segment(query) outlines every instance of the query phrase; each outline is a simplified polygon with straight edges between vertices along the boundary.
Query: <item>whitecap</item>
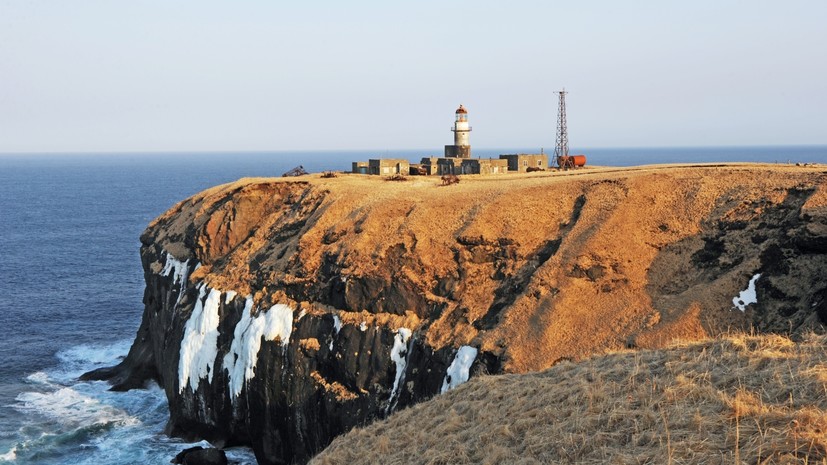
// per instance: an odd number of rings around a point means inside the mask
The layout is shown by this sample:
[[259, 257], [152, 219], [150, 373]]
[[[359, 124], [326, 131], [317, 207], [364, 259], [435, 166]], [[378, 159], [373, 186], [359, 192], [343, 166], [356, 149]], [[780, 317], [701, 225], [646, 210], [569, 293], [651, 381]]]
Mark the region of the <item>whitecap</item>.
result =
[[11, 462], [16, 460], [17, 447], [13, 446], [7, 453], [0, 455], [0, 461], [7, 461]]
[[48, 374], [44, 372], [40, 371], [31, 374], [25, 379], [33, 384], [46, 385], [51, 385], [50, 379]]
[[103, 403], [99, 400], [81, 393], [70, 387], [64, 387], [51, 392], [25, 392], [18, 394], [14, 408], [20, 412], [36, 414], [49, 418], [67, 426], [90, 425], [131, 425], [139, 423], [137, 419], [118, 408]]

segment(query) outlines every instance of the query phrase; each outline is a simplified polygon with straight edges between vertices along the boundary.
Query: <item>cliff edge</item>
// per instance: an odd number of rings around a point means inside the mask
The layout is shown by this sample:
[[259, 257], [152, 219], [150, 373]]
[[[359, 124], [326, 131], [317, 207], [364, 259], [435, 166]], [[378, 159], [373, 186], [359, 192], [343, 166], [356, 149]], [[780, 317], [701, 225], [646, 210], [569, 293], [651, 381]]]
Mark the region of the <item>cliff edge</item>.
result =
[[170, 402], [170, 434], [206, 438], [218, 445], [251, 444], [260, 463], [303, 462], [350, 428], [453, 388], [478, 373], [518, 373], [546, 369], [564, 360], [578, 360], [610, 350], [661, 347], [677, 339], [699, 339], [736, 330], [797, 334], [820, 329], [827, 318], [827, 187], [827, 172], [817, 167], [734, 164], [702, 166], [665, 166], [464, 178], [458, 185], [444, 186], [429, 176], [395, 183], [376, 177], [345, 175], [336, 178], [246, 179], [209, 189], [175, 206], [151, 224], [142, 236], [141, 256], [146, 282], [144, 318], [130, 353], [121, 365], [89, 374], [89, 378], [110, 379], [117, 390], [138, 387], [154, 378], [165, 390]]

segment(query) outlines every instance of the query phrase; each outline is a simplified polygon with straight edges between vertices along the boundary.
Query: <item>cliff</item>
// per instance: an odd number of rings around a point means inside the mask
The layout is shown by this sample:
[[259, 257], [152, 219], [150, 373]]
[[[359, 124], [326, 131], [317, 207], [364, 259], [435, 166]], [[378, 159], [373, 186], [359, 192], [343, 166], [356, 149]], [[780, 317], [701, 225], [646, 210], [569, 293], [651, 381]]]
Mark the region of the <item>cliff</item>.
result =
[[461, 184], [443, 187], [432, 177], [392, 183], [377, 177], [346, 175], [326, 180], [314, 175], [297, 180], [245, 179], [208, 190], [182, 202], [154, 221], [142, 236], [141, 256], [146, 282], [144, 318], [130, 353], [121, 365], [89, 374], [88, 378], [111, 379], [115, 389], [130, 389], [156, 379], [170, 398], [170, 434], [205, 438], [219, 445], [251, 444], [260, 463], [303, 462], [349, 429], [455, 387], [477, 373], [518, 373], [546, 369], [563, 360], [578, 360], [607, 350], [660, 347], [676, 339], [698, 339], [735, 330], [794, 333], [818, 329], [827, 318], [827, 285], [823, 278], [827, 255], [827, 173], [817, 168], [764, 165], [718, 165], [587, 171], [463, 178]]

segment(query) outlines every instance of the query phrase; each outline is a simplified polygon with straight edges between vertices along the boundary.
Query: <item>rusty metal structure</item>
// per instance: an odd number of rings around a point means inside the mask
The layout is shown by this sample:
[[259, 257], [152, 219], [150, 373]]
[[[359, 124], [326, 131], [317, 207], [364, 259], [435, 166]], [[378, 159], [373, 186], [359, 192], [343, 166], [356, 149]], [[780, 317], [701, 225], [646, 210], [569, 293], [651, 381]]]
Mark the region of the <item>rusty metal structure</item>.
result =
[[304, 166], [300, 165], [282, 174], [282, 177], [291, 177], [307, 175], [309, 173], [302, 167]]
[[576, 155], [569, 155], [565, 160], [565, 164], [571, 167], [577, 168], [585, 166], [586, 162], [586, 156], [581, 154]]
[[566, 113], [565, 94], [567, 93], [564, 89], [558, 92], [559, 96], [557, 129], [556, 142], [554, 157], [554, 162], [560, 169], [564, 169], [574, 168], [574, 161], [569, 155], [568, 139], [566, 117]]

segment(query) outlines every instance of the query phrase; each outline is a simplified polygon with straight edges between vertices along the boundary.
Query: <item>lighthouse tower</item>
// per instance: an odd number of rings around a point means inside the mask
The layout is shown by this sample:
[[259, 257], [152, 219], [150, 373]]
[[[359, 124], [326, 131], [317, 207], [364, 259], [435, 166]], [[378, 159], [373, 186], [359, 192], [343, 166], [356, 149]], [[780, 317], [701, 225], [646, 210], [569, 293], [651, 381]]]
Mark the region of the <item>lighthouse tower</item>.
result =
[[469, 136], [472, 129], [468, 122], [467, 115], [467, 111], [461, 104], [455, 113], [455, 122], [451, 131], [454, 132], [454, 145], [445, 145], [445, 157], [460, 158], [470, 158], [471, 154], [470, 140]]

